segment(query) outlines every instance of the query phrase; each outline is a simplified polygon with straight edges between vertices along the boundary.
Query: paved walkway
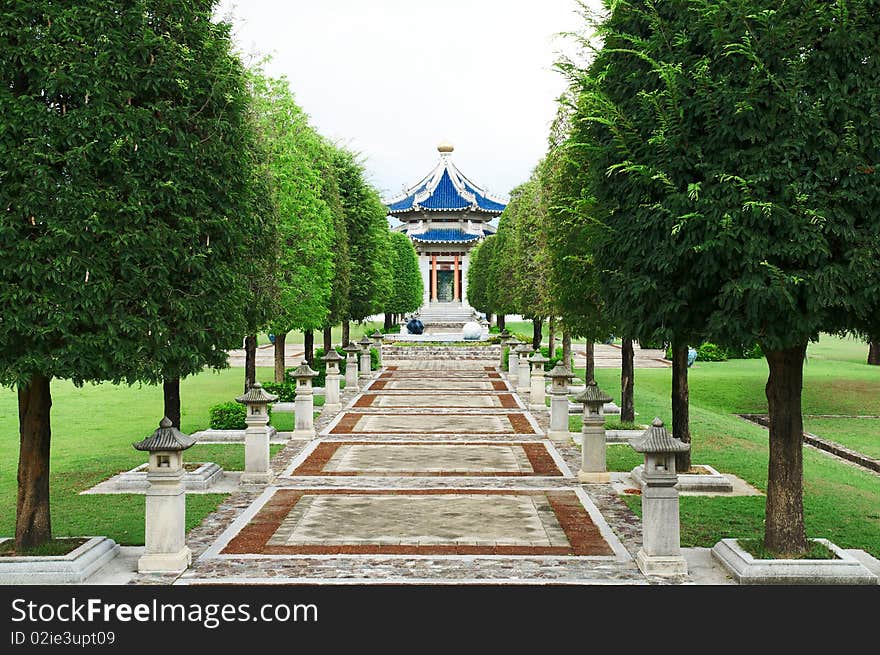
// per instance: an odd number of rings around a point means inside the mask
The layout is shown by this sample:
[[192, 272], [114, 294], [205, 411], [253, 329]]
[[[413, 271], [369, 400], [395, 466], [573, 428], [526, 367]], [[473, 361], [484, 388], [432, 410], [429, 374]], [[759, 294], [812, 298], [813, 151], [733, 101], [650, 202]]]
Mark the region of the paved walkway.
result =
[[[608, 485], [580, 485], [572, 474], [578, 455], [576, 446], [558, 448], [544, 437], [547, 417], [533, 415], [493, 361], [452, 361], [443, 362], [391, 361], [375, 379], [362, 381], [359, 393], [346, 395], [346, 409], [318, 421], [319, 438], [308, 442], [292, 441], [272, 461], [278, 476], [271, 486], [234, 493], [187, 538], [194, 555], [193, 566], [175, 582], [189, 584], [233, 582], [364, 582], [383, 583], [516, 582], [577, 584], [582, 583], [654, 583], [639, 572], [632, 558], [640, 544], [640, 522]], [[168, 579], [142, 577], [137, 582], [172, 582]]]

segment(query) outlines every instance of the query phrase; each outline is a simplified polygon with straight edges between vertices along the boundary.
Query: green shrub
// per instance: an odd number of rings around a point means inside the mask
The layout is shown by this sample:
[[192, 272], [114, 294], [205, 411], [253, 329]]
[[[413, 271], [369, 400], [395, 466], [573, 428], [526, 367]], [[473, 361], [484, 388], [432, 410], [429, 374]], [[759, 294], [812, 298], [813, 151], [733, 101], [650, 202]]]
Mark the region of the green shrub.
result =
[[724, 361], [728, 359], [728, 351], [722, 346], [717, 345], [710, 342], [706, 342], [697, 347], [697, 358], [699, 361], [712, 362]]
[[281, 383], [271, 382], [263, 382], [261, 383], [264, 389], [269, 393], [278, 396], [278, 402], [293, 402], [295, 399], [295, 394], [296, 386], [295, 382], [284, 382], [279, 382]]
[[492, 334], [497, 334], [501, 332], [501, 328], [500, 328], [496, 325], [492, 325], [489, 329], [489, 333]]
[[[311, 367], [319, 374], [313, 380], [313, 386], [318, 387], [324, 387], [326, 383], [326, 364], [322, 359], [326, 351], [322, 347], [315, 350], [314, 364]], [[346, 359], [347, 355], [341, 346], [335, 348], [338, 354], [343, 358], [339, 363], [340, 374], [344, 374], [346, 367]], [[286, 369], [284, 378], [296, 381], [288, 375], [295, 369]]]
[[551, 357], [549, 350], [549, 346], [542, 346], [540, 350], [543, 356], [548, 358], [550, 360], [544, 364], [545, 370], [548, 371], [552, 370], [558, 363], [562, 361], [563, 355], [563, 350], [561, 346], [557, 346], [555, 354]]
[[[698, 361], [725, 361], [729, 359], [759, 359], [763, 357], [763, 353], [759, 345], [755, 344], [751, 346], [729, 347], [717, 345], [710, 342], [706, 342], [697, 347]], [[672, 348], [668, 345], [665, 356], [667, 360], [672, 358]]]
[[389, 329], [381, 328], [380, 332], [384, 334], [399, 333], [401, 332], [401, 324], [394, 324]]
[[[213, 405], [209, 410], [210, 424], [210, 429], [227, 430], [233, 430], [246, 429], [246, 406], [240, 403], [234, 401]], [[269, 407], [269, 414], [271, 418], [271, 407]]]

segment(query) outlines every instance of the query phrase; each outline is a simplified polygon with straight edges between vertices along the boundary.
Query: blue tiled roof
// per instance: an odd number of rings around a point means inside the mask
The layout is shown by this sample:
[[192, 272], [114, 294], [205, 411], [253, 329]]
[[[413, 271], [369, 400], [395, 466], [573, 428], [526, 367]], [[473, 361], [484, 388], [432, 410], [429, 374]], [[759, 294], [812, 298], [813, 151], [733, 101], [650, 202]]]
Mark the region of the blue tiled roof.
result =
[[505, 208], [505, 203], [491, 198], [462, 174], [454, 165], [448, 157], [443, 157], [435, 169], [420, 182], [386, 204], [389, 213], [404, 213], [416, 210], [437, 211], [460, 211], [469, 209], [481, 213], [500, 214]]
[[463, 243], [473, 241], [479, 239], [479, 235], [469, 234], [460, 229], [432, 229], [420, 234], [414, 234], [410, 235], [412, 239], [425, 242], [456, 242]]

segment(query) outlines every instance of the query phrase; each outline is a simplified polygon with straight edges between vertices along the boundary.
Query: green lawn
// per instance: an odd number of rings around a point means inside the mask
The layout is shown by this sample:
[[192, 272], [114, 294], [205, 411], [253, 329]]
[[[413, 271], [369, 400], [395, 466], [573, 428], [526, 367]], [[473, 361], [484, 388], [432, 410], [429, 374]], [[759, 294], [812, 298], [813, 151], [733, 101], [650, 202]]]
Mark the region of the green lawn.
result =
[[831, 440], [876, 459], [880, 459], [880, 419], [824, 418], [806, 418], [804, 422], [806, 431], [823, 438]]
[[[733, 473], [765, 492], [767, 484], [768, 443], [767, 430], [737, 417], [735, 413], [767, 413], [764, 389], [768, 369], [764, 360], [735, 360], [726, 362], [695, 364], [689, 374], [694, 463], [708, 463], [721, 471]], [[826, 537], [844, 548], [862, 548], [880, 557], [880, 477], [808, 448], [804, 450], [805, 518], [809, 537]], [[803, 412], [807, 414], [880, 414], [880, 367], [866, 366], [863, 356], [867, 352], [865, 343], [823, 336], [821, 342], [810, 346], [805, 371]], [[758, 538], [762, 535], [765, 497], [692, 497], [681, 498], [682, 545], [709, 547], [724, 537]], [[635, 374], [636, 422], [646, 423], [657, 415], [668, 424], [671, 418], [670, 399], [671, 369], [638, 369]], [[642, 461], [627, 445], [608, 447], [608, 470], [627, 471]], [[619, 369], [596, 369], [598, 384], [615, 397], [619, 397]], [[862, 437], [876, 445], [878, 441], [876, 427], [871, 441], [867, 420]], [[640, 508], [640, 497], [625, 497], [633, 508]], [[579, 429], [579, 418], [573, 417], [573, 429]]]
[[[144, 500], [143, 495], [77, 495], [82, 491], [118, 472], [130, 469], [146, 461], [144, 454], [133, 449], [130, 445], [150, 434], [157, 426], [163, 410], [162, 388], [151, 386], [89, 385], [79, 388], [66, 381], [55, 380], [52, 384], [53, 405], [52, 414], [51, 478], [50, 482], [53, 532], [57, 536], [106, 535], [123, 544], [143, 544]], [[243, 368], [214, 372], [207, 372], [181, 381], [182, 429], [189, 433], [208, 427], [208, 407], [229, 400], [242, 392]], [[17, 483], [18, 439], [17, 397], [14, 391], [1, 389], [0, 397], [0, 535], [12, 535], [14, 530]], [[244, 445], [219, 445], [196, 445], [184, 454], [186, 461], [214, 461], [228, 470], [242, 470]], [[187, 495], [187, 526], [195, 526], [218, 505], [224, 495]], [[292, 414], [279, 414], [274, 424], [283, 430], [282, 422], [293, 423]], [[271, 379], [272, 369], [259, 368], [258, 379]], [[272, 446], [273, 454], [281, 447]]]
[[[361, 324], [352, 322], [350, 325], [350, 336], [354, 342], [360, 340], [365, 333], [369, 334], [378, 329], [380, 332], [384, 325], [384, 321], [366, 321]], [[297, 331], [292, 331], [288, 333], [287, 343], [303, 344], [304, 340], [302, 332]], [[333, 344], [337, 344], [341, 342], [342, 334], [342, 329], [341, 325], [333, 326], [332, 333]], [[315, 331], [315, 348], [321, 348], [323, 344], [323, 333], [319, 331]], [[262, 345], [270, 343], [267, 333], [260, 333], [257, 335], [258, 341], [258, 345]]]

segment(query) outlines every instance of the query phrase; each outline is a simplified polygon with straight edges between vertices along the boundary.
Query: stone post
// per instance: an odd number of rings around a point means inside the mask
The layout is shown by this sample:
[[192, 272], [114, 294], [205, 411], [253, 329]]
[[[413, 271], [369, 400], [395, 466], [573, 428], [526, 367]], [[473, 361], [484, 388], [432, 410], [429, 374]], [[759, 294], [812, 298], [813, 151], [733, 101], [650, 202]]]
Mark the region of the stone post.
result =
[[499, 344], [501, 348], [499, 358], [499, 371], [504, 371], [504, 351], [508, 341], [511, 335], [506, 328], [499, 334]]
[[342, 358], [335, 349], [330, 349], [321, 359], [326, 363], [325, 386], [325, 402], [323, 411], [329, 413], [337, 411], [341, 409], [340, 393], [340, 382], [341, 378], [339, 364]]
[[568, 406], [569, 382], [574, 376], [570, 369], [559, 362], [547, 375], [551, 380], [550, 428], [548, 432], [548, 437], [555, 442], [566, 443], [570, 440]]
[[[514, 348], [519, 345], [520, 341], [515, 338], [511, 337], [504, 341], [502, 345], [508, 349], [508, 358], [506, 370], [509, 373], [508, 378], [516, 374], [518, 366], [518, 359]], [[502, 348], [502, 366], [501, 371], [505, 370], [503, 363], [503, 358], [504, 354]]]
[[690, 445], [671, 437], [659, 418], [655, 418], [641, 438], [632, 442], [632, 447], [645, 455], [642, 496], [643, 547], [637, 552], [636, 561], [641, 571], [647, 575], [666, 576], [681, 576], [687, 574], [687, 564], [680, 551], [679, 493], [675, 487], [678, 478], [675, 467], [675, 453], [689, 451]]
[[526, 344], [522, 344], [516, 348], [518, 360], [516, 390], [520, 395], [524, 395], [530, 391], [530, 375], [529, 356], [532, 351], [530, 346]]
[[297, 438], [313, 439], [316, 435], [314, 424], [314, 400], [312, 380], [318, 373], [310, 368], [307, 361], [303, 360], [300, 366], [292, 371], [291, 376], [296, 380], [295, 403], [295, 427], [292, 437]]
[[267, 393], [259, 382], [255, 382], [253, 386], [244, 394], [234, 399], [246, 406], [245, 459], [245, 469], [242, 475], [240, 482], [244, 484], [265, 484], [269, 482], [272, 476], [269, 464], [270, 456], [270, 435], [268, 427], [269, 419], [268, 404], [277, 401], [277, 396]]
[[529, 409], [532, 411], [547, 411], [548, 409], [545, 403], [546, 393], [545, 387], [546, 383], [544, 366], [550, 360], [542, 355], [541, 351], [536, 351], [529, 361], [531, 365], [531, 372], [529, 402]]
[[382, 346], [384, 338], [384, 335], [377, 330], [369, 336], [372, 341], [373, 348], [375, 347], [378, 353], [378, 367], [381, 369], [383, 365], [382, 352]]
[[183, 460], [182, 451], [194, 445], [196, 440], [174, 428], [171, 422], [166, 416], [152, 435], [132, 446], [137, 450], [149, 452], [149, 459], [147, 473], [148, 487], [145, 500], [145, 551], [138, 561], [139, 573], [182, 572], [191, 564], [191, 553], [185, 542], [185, 514], [186, 510]]
[[360, 356], [359, 378], [370, 378], [372, 374], [371, 367], [370, 347], [372, 346], [370, 339], [365, 336], [357, 343], [361, 347]]
[[346, 355], [345, 387], [347, 391], [355, 392], [359, 391], [358, 379], [359, 375], [358, 366], [358, 355], [360, 348], [350, 342], [343, 349]]
[[604, 404], [613, 399], [599, 388], [595, 380], [589, 380], [583, 392], [574, 397], [574, 402], [584, 404], [582, 432], [582, 458], [581, 468], [578, 474], [579, 481], [587, 483], [605, 483], [610, 481], [610, 476], [606, 467], [606, 438], [604, 424], [605, 420], [603, 409]]

